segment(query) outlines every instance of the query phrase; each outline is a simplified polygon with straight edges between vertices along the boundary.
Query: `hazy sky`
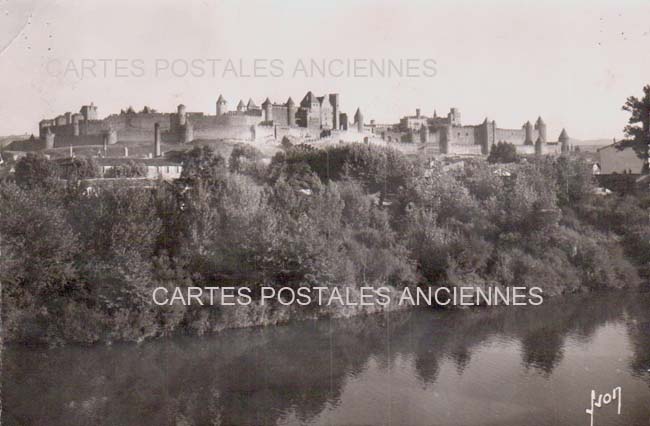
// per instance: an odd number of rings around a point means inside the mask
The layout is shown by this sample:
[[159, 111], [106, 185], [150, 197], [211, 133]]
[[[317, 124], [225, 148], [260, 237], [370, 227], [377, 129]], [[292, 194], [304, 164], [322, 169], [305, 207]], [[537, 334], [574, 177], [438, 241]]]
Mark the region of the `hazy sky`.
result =
[[[640, 94], [643, 84], [650, 84], [650, 1], [499, 1], [307, 1], [303, 0], [263, 1], [126, 1], [66, 0], [58, 1], [0, 0], [0, 134], [37, 132], [37, 122], [94, 101], [101, 117], [131, 105], [140, 110], [145, 104], [162, 111], [172, 111], [181, 102], [190, 110], [214, 114], [216, 99], [221, 92], [233, 108], [240, 98], [253, 98], [258, 105], [267, 97], [282, 103], [291, 95], [297, 103], [307, 90], [322, 93], [340, 92], [342, 110], [352, 114], [359, 105], [367, 119], [390, 123], [420, 107], [423, 114], [446, 114], [451, 106], [459, 108], [464, 124], [480, 123], [486, 116], [496, 120], [499, 127], [517, 127], [541, 114], [548, 125], [550, 138], [555, 139], [564, 126], [572, 137], [582, 139], [620, 137], [628, 115], [620, 109], [627, 96]], [[338, 62], [356, 59], [362, 61], [435, 60], [435, 75], [417, 77], [346, 75]], [[328, 77], [293, 75], [298, 60], [308, 63], [312, 59], [336, 66]], [[268, 74], [273, 59], [281, 77], [246, 77], [222, 72], [229, 58], [243, 75], [251, 73], [255, 59]], [[204, 76], [192, 75], [182, 67], [193, 60], [203, 61]], [[176, 60], [177, 69], [155, 71], [155, 67]], [[87, 66], [95, 61], [94, 72], [79, 73], [83, 59]], [[213, 76], [211, 64], [217, 64]]]

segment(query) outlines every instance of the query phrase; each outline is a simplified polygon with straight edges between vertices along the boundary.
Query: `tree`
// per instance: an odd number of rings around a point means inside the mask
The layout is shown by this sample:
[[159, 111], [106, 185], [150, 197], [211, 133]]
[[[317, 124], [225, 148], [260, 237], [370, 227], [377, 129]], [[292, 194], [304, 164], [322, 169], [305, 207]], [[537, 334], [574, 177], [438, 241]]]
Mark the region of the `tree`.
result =
[[248, 144], [240, 143], [234, 146], [228, 161], [229, 169], [231, 173], [238, 173], [248, 175], [260, 181], [263, 179], [265, 167], [260, 161], [264, 157], [261, 151], [255, 147]]
[[82, 179], [95, 178], [100, 175], [100, 168], [94, 159], [89, 157], [76, 158], [71, 159], [61, 174], [65, 179], [72, 180], [78, 180]]
[[487, 161], [491, 163], [510, 163], [518, 161], [518, 157], [515, 145], [507, 142], [499, 142], [495, 145], [492, 145]]
[[197, 147], [185, 153], [182, 157], [182, 163], [183, 169], [181, 175], [181, 179], [192, 180], [200, 180], [213, 183], [220, 180], [226, 172], [226, 163], [224, 158], [207, 145], [201, 147]]
[[649, 166], [648, 162], [648, 158], [650, 151], [650, 85], [647, 85], [643, 88], [644, 96], [640, 99], [634, 96], [628, 97], [622, 109], [631, 113], [628, 124], [624, 129], [625, 134], [629, 139], [628, 144], [634, 146], [637, 153], [644, 161], [644, 173], [648, 173]]
[[29, 153], [17, 162], [15, 169], [15, 178], [17, 185], [24, 189], [33, 189], [39, 187], [49, 187], [58, 176], [58, 167], [45, 156], [37, 153]]

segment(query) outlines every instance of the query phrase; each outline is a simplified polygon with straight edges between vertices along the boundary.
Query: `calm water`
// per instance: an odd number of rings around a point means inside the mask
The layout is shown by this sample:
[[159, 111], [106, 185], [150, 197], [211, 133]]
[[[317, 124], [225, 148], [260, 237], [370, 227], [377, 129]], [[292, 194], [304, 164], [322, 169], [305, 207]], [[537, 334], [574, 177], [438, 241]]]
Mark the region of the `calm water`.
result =
[[547, 301], [543, 306], [458, 312], [415, 311], [338, 321], [325, 320], [263, 329], [239, 330], [205, 338], [181, 338], [135, 345], [115, 345], [110, 347], [39, 349], [17, 347], [5, 349], [3, 378], [3, 425], [419, 425], [589, 425], [588, 409], [591, 389], [602, 393], [620, 385], [622, 389], [622, 414], [617, 416], [615, 403], [595, 411], [593, 425], [650, 425], [650, 294], [625, 294]]

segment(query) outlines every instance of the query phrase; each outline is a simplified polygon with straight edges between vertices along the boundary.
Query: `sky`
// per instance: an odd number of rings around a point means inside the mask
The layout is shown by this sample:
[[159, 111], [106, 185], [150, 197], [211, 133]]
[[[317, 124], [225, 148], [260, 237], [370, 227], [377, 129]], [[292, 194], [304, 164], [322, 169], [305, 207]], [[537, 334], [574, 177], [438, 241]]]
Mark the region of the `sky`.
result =
[[[285, 102], [290, 95], [298, 103], [309, 89], [316, 94], [340, 93], [341, 110], [351, 115], [360, 107], [367, 121], [374, 118], [378, 123], [392, 123], [420, 108], [423, 115], [446, 114], [452, 106], [460, 110], [463, 124], [478, 124], [488, 117], [504, 128], [517, 128], [541, 115], [547, 124], [549, 139], [555, 140], [564, 127], [573, 139], [621, 138], [628, 114], [620, 109], [628, 95], [640, 95], [644, 84], [650, 84], [650, 0], [554, 0], [543, 2], [501, 0], [381, 1], [352, 0], [340, 1], [270, 0], [187, 1], [0, 0], [0, 135], [38, 132], [38, 122], [94, 102], [101, 118], [131, 105], [139, 111], [145, 104], [160, 111], [174, 111], [180, 102], [189, 110], [214, 114], [216, 98], [222, 93], [232, 107], [251, 96], [259, 106], [267, 96], [274, 102]], [[408, 65], [411, 71], [369, 74], [369, 61]], [[329, 68], [309, 75], [308, 67], [312, 60]], [[356, 71], [347, 71], [347, 63], [360, 64]]]

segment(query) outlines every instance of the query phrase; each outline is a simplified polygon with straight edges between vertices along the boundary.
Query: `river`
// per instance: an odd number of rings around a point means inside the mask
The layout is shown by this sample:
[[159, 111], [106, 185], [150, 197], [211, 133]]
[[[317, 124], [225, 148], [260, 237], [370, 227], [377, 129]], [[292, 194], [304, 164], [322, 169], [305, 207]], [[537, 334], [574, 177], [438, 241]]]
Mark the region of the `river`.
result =
[[650, 425], [650, 293], [612, 293], [547, 299], [541, 307], [509, 307], [453, 311], [415, 310], [341, 320], [318, 320], [275, 327], [233, 330], [206, 337], [181, 337], [135, 344], [87, 347], [37, 348], [18, 346], [4, 348], [2, 373], [3, 425], [407, 425], [588, 425], [591, 389], [600, 394], [621, 387], [621, 414], [615, 401], [594, 411], [594, 425]]

